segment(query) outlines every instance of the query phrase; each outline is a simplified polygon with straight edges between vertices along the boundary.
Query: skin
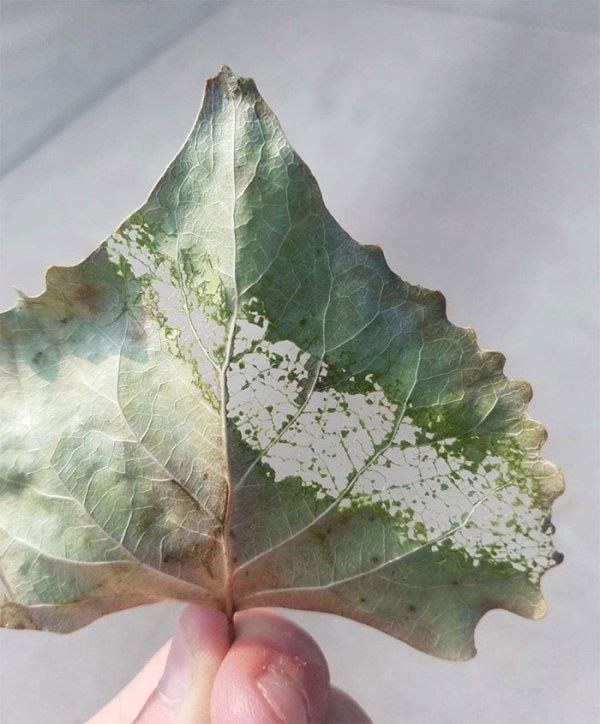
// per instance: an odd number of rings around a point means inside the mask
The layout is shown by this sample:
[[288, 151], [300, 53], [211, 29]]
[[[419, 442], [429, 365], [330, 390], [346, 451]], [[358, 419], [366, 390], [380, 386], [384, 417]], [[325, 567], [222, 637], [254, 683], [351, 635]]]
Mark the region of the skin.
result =
[[298, 724], [302, 722], [352, 724], [367, 723], [371, 720], [352, 698], [330, 684], [328, 667], [324, 656], [317, 644], [306, 632], [288, 620], [265, 609], [253, 609], [236, 613], [233, 621], [234, 635], [232, 639], [229, 622], [223, 613], [202, 606], [188, 605], [182, 614], [173, 638], [162, 647], [131, 682], [87, 724], [224, 724]]

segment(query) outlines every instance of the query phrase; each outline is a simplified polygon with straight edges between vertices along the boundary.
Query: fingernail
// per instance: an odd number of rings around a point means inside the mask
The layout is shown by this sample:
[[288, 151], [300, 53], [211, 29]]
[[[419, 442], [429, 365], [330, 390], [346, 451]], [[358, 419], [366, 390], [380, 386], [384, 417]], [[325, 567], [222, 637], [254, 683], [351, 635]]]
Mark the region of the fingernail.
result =
[[273, 712], [277, 720], [283, 724], [308, 724], [308, 705], [306, 693], [301, 689], [297, 683], [283, 672], [272, 667], [268, 667], [256, 680], [256, 685]]
[[161, 699], [170, 707], [174, 709], [182, 702], [191, 685], [193, 666], [193, 654], [186, 640], [186, 634], [180, 621], [172, 641], [164, 671], [158, 685], [158, 689]]

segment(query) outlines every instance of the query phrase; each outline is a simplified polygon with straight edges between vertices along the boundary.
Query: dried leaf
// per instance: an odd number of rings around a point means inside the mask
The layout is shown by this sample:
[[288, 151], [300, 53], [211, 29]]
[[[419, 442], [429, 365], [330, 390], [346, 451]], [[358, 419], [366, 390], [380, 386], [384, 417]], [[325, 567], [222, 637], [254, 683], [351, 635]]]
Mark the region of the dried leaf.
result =
[[538, 580], [559, 558], [551, 541], [550, 505], [563, 488], [559, 470], [539, 457], [545, 429], [526, 415], [530, 385], [505, 379], [502, 354], [478, 349], [473, 331], [447, 322], [443, 295], [405, 282], [389, 270], [380, 248], [357, 245], [326, 210], [317, 183], [292, 148], [253, 83], [224, 69], [208, 82], [202, 111], [187, 141], [143, 206], [79, 266], [50, 268], [44, 294], [24, 299], [1, 316], [0, 611], [2, 626], [71, 631], [110, 611], [167, 599], [208, 603], [225, 611], [268, 605], [327, 611], [365, 622], [437, 656], [460, 660], [474, 655], [473, 630], [483, 612], [498, 606], [535, 619], [545, 613]]

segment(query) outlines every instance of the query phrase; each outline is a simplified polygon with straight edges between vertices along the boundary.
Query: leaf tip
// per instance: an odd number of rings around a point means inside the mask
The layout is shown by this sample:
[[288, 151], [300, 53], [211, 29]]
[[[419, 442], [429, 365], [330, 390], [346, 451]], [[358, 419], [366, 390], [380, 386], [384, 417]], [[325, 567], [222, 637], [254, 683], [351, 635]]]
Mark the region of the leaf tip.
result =
[[26, 308], [27, 303], [31, 301], [31, 297], [30, 297], [17, 287], [13, 286], [15, 294], [16, 300], [15, 307], [17, 310]]
[[254, 98], [259, 95], [255, 83], [253, 79], [236, 75], [228, 65], [221, 65], [217, 74], [207, 80], [207, 90], [214, 89], [218, 95], [228, 100], [231, 100], [239, 97]]

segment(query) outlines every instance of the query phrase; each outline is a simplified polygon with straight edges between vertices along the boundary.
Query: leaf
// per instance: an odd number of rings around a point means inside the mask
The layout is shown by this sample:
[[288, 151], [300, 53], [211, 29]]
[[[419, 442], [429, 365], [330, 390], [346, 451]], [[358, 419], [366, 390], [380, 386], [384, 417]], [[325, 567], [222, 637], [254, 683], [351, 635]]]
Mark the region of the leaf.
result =
[[49, 269], [46, 291], [37, 298], [23, 298], [1, 317], [1, 369], [0, 606], [2, 626], [71, 631], [110, 611], [162, 600], [202, 601], [226, 611], [269, 605], [329, 611], [375, 626], [426, 652], [454, 660], [472, 657], [474, 625], [487, 610], [499, 606], [534, 619], [545, 613], [538, 580], [559, 559], [551, 541], [550, 505], [563, 488], [560, 472], [538, 455], [546, 431], [526, 415], [530, 386], [504, 378], [502, 354], [478, 349], [473, 331], [447, 322], [443, 295], [403, 281], [388, 269], [380, 248], [357, 245], [326, 210], [317, 183], [287, 141], [276, 118], [251, 82], [224, 69], [207, 83], [204, 104], [190, 136], [145, 203], [80, 265]]

